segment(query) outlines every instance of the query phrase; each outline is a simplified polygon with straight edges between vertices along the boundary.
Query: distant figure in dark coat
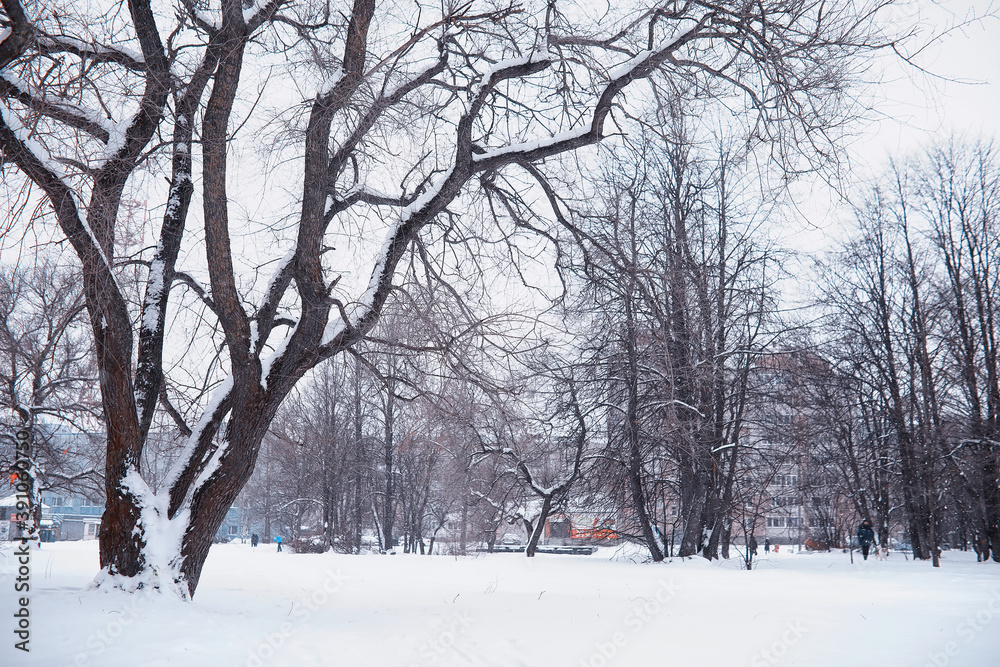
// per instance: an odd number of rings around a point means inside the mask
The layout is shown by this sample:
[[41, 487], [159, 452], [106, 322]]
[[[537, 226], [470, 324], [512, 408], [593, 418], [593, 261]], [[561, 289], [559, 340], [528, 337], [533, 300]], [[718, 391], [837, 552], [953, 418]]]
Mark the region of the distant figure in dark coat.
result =
[[749, 544], [749, 548], [752, 555], [757, 556], [758, 544], [756, 540], [755, 537], [751, 536]]
[[764, 549], [765, 549], [765, 553], [768, 553], [770, 550], [770, 545], [769, 538], [765, 538]]
[[282, 538], [280, 535], [275, 537], [275, 540], [277, 544], [277, 552], [281, 552], [282, 550]]
[[871, 547], [875, 541], [874, 532], [870, 520], [864, 519], [857, 530], [857, 536], [862, 552], [864, 559], [867, 560]]
[[973, 541], [973, 547], [977, 555], [977, 562], [984, 562], [989, 560], [991, 548], [990, 542], [985, 535], [977, 534]]
[[258, 546], [259, 542], [259, 536], [256, 534], [252, 534], [251, 537], [251, 546], [254, 547]]

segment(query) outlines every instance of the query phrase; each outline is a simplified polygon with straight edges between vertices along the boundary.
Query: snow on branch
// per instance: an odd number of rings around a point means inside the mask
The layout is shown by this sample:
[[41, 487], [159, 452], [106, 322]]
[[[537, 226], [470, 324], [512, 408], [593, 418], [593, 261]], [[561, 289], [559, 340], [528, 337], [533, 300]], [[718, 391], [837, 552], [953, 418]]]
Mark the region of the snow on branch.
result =
[[10, 72], [0, 70], [0, 97], [6, 97], [18, 100], [28, 108], [44, 116], [58, 120], [70, 126], [85, 132], [106, 144], [109, 142], [111, 132], [104, 118], [88, 110], [75, 106], [66, 105], [48, 100], [31, 86], [13, 76]]
[[[164, 479], [163, 487], [170, 490], [169, 512], [173, 516], [181, 507], [185, 507], [199, 484], [194, 483], [195, 477], [204, 471], [208, 466], [207, 458], [213, 449], [215, 435], [225, 416], [229, 413], [234, 385], [233, 377], [229, 375], [217, 386], [202, 413], [202, 417], [189, 436], [182, 452]], [[202, 483], [208, 476], [203, 476], [198, 478], [198, 483]], [[213, 461], [218, 465], [218, 456]]]
[[503, 510], [504, 506], [500, 503], [492, 499], [489, 495], [485, 494], [480, 491], [474, 489], [470, 489], [470, 494], [484, 501], [488, 504], [495, 509], [499, 510]]
[[72, 37], [64, 35], [41, 35], [36, 38], [40, 51], [50, 55], [65, 52], [70, 53], [84, 59], [97, 62], [116, 63], [135, 71], [145, 71], [147, 67], [142, 54], [122, 46], [112, 47], [88, 42]]
[[320, 346], [327, 347], [334, 343], [335, 339], [351, 329], [358, 329], [365, 321], [373, 318], [380, 301], [384, 299], [390, 285], [397, 255], [401, 256], [408, 236], [412, 231], [410, 223], [415, 216], [430, 217], [428, 210], [436, 198], [442, 193], [452, 174], [452, 169], [442, 174], [423, 193], [401, 211], [400, 218], [397, 222], [387, 233], [377, 258], [367, 289], [354, 305], [348, 320], [331, 320], [328, 324]]
[[272, 276], [264, 293], [264, 299], [251, 326], [251, 336], [250, 347], [255, 355], [259, 356], [268, 339], [279, 304], [291, 280], [291, 270], [295, 255], [295, 250], [291, 248], [279, 262]]
[[560, 144], [571, 144], [591, 133], [591, 127], [579, 127], [543, 139], [506, 146], [475, 154], [472, 159], [476, 162], [496, 161], [506, 155], [517, 155], [554, 148]]
[[46, 191], [64, 231], [84, 262], [100, 266], [100, 273], [115, 286], [119, 294], [123, 293], [118, 283], [109, 261], [80, 212], [81, 208], [72, 190], [63, 181], [64, 173], [45, 148], [32, 139], [29, 130], [22, 125], [18, 117], [4, 104], [0, 101], [0, 146], [22, 171]]
[[602, 138], [604, 120], [610, 112], [615, 98], [626, 86], [636, 80], [648, 77], [679, 48], [697, 37], [699, 32], [711, 20], [712, 14], [707, 14], [687, 29], [676, 34], [660, 49], [643, 51], [617, 67], [610, 73], [608, 82], [595, 103], [590, 124], [562, 132], [551, 137], [495, 149], [473, 156], [477, 171], [491, 171], [513, 162], [534, 162], [597, 142]]
[[[378, 255], [367, 289], [343, 318], [329, 320], [322, 337], [320, 357], [325, 358], [370, 327], [378, 318], [381, 303], [388, 293], [396, 263], [416, 230], [443, 210], [473, 173], [495, 169], [513, 162], [531, 162], [596, 142], [600, 139], [603, 120], [610, 112], [615, 96], [631, 82], [647, 76], [674, 51], [693, 38], [708, 19], [707, 15], [687, 30], [677, 33], [660, 50], [634, 57], [614, 71], [618, 75], [606, 85], [595, 104], [590, 126], [577, 128], [545, 139], [497, 149], [481, 154], [474, 154], [471, 135], [473, 123], [498, 83], [508, 79], [530, 76], [548, 67], [554, 60], [543, 52], [536, 50], [524, 56], [500, 61], [489, 68], [473, 92], [474, 99], [458, 124], [455, 163], [417, 198], [400, 212], [400, 219], [389, 231]], [[410, 86], [428, 74], [429, 70], [410, 82]], [[351, 148], [345, 146], [341, 153], [344, 159]], [[331, 171], [335, 173], [333, 165], [339, 161], [335, 159], [330, 162]], [[432, 69], [443, 66], [443, 61], [439, 60]]]
[[609, 74], [609, 78], [613, 80], [622, 78], [630, 74], [654, 53], [650, 50], [643, 50], [633, 57], [613, 70]]
[[[445, 50], [433, 64], [401, 84], [391, 91], [380, 96], [370, 107], [360, 120], [355, 128], [333, 155], [327, 168], [328, 185], [332, 190], [341, 171], [356, 148], [361, 143], [384, 113], [402, 100], [405, 96], [431, 81], [435, 76], [443, 71], [447, 64], [447, 53]], [[342, 68], [334, 85], [338, 84], [343, 76]], [[328, 213], [327, 221], [333, 216]]]
[[139, 581], [133, 580], [128, 584], [137, 588], [146, 586], [156, 589], [166, 589], [174, 591], [183, 599], [190, 597], [186, 586], [181, 586], [180, 559], [181, 542], [188, 525], [189, 512], [185, 511], [171, 518], [168, 514], [168, 498], [166, 493], [154, 494], [135, 468], [130, 468], [122, 481], [123, 489], [137, 499], [137, 505], [140, 511], [140, 518], [135, 530], [144, 544], [143, 554], [148, 569]]
[[271, 0], [263, 5], [259, 5], [255, 2], [251, 2], [249, 6], [244, 6], [243, 13], [243, 18], [249, 32], [253, 32], [262, 25], [270, 20], [281, 7], [289, 3], [289, 0]]
[[505, 59], [489, 65], [483, 73], [478, 84], [472, 88], [472, 98], [479, 97], [482, 92], [494, 88], [496, 84], [506, 79], [522, 76], [525, 71], [539, 71], [552, 63], [553, 59], [541, 49], [535, 49], [523, 56]]
[[4, 123], [12, 133], [14, 138], [30, 155], [37, 163], [37, 167], [46, 170], [53, 178], [60, 179], [64, 178], [65, 174], [59, 164], [51, 155], [47, 149], [33, 138], [31, 129], [23, 125], [18, 115], [13, 112], [6, 104], [0, 101], [0, 123]]
[[10, 22], [10, 28], [0, 28], [0, 66], [0, 70], [4, 69], [8, 64], [21, 55], [32, 38], [32, 27], [21, 5], [19, 0], [3, 0], [2, 6]]

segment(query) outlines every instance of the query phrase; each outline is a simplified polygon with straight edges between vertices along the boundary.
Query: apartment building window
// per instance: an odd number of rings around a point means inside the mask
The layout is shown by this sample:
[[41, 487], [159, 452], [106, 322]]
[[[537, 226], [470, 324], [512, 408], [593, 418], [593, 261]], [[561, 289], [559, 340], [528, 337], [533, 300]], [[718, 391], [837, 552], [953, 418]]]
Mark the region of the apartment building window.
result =
[[785, 517], [767, 517], [767, 526], [773, 528], [780, 528], [785, 527]]

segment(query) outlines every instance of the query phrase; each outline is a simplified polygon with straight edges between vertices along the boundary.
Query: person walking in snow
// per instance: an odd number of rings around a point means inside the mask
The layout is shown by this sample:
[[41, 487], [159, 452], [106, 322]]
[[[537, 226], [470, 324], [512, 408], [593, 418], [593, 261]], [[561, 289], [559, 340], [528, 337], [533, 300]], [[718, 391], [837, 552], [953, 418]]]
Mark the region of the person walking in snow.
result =
[[749, 544], [749, 548], [752, 556], [757, 556], [758, 544], [755, 537], [751, 536]]
[[764, 547], [765, 553], [768, 553], [770, 550], [770, 543], [769, 538], [765, 538]]
[[275, 540], [277, 544], [277, 552], [281, 552], [282, 550], [282, 537], [279, 535], [275, 537]]
[[864, 560], [867, 560], [871, 547], [875, 541], [874, 532], [870, 520], [864, 519], [857, 529], [857, 536], [862, 552]]
[[259, 542], [259, 536], [255, 533], [251, 535], [251, 546], [254, 547], [258, 546]]

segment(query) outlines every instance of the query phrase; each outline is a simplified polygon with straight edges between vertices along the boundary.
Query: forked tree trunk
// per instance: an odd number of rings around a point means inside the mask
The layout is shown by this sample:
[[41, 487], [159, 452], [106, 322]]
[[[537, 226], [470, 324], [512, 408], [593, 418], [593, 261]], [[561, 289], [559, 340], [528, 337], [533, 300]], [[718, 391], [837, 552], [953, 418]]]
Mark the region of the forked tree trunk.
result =
[[689, 495], [689, 501], [682, 509], [684, 510], [682, 535], [678, 553], [679, 557], [688, 557], [696, 555], [701, 549], [704, 533], [704, 515], [707, 489], [703, 477], [697, 470], [691, 470], [691, 483]]
[[[552, 505], [552, 495], [547, 495], [543, 497], [540, 513], [535, 522], [533, 527], [529, 532], [529, 537], [525, 552], [527, 558], [535, 555], [538, 545], [543, 534], [547, 519], [551, 511]], [[526, 521], [526, 525], [532, 525]]]
[[189, 524], [183, 538], [180, 553], [182, 560], [180, 571], [189, 594], [193, 595], [198, 585], [203, 567], [217, 530], [224, 520], [228, 511], [253, 473], [260, 447], [276, 408], [256, 410], [252, 403], [244, 414], [234, 413], [226, 435], [228, 447], [219, 461], [218, 468], [195, 493], [191, 500]]

